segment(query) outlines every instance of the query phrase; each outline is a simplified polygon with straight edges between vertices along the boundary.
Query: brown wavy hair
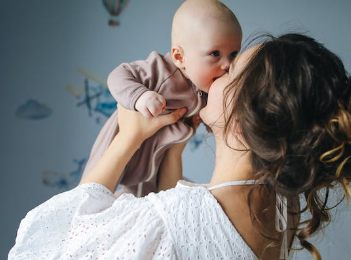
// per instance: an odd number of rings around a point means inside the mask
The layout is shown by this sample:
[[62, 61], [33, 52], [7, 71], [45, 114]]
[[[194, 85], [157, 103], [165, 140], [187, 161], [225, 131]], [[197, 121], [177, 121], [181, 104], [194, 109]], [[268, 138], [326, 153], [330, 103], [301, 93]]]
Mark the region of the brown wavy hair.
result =
[[[265, 182], [266, 191], [283, 195], [289, 200], [296, 200], [302, 193], [306, 201], [306, 208], [294, 213], [299, 217], [306, 209], [310, 214], [308, 219], [299, 223], [294, 231], [294, 237], [297, 237], [302, 247], [312, 253], [315, 259], [321, 259], [320, 252], [307, 240], [331, 220], [328, 207], [329, 189], [339, 184], [344, 191], [344, 198], [348, 199], [351, 194], [349, 183], [351, 179], [351, 123], [350, 106], [351, 82], [342, 62], [336, 55], [310, 37], [299, 34], [286, 34], [279, 37], [269, 36], [256, 50], [243, 70], [224, 91], [224, 105], [227, 112], [225, 131], [227, 137], [233, 130], [233, 124], [239, 123], [241, 130], [241, 134], [251, 153], [252, 166], [255, 172], [255, 178]], [[253, 222], [263, 234], [264, 226], [259, 215], [251, 214]]]

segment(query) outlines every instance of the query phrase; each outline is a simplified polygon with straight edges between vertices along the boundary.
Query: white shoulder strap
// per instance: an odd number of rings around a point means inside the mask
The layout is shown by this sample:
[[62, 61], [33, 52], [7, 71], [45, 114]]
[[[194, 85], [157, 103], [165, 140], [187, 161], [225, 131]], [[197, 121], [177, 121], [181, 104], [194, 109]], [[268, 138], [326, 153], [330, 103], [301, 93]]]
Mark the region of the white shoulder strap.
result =
[[243, 180], [241, 181], [237, 181], [227, 182], [216, 185], [213, 186], [208, 188], [209, 191], [216, 189], [229, 186], [234, 186], [245, 185], [249, 185], [258, 184], [261, 182], [254, 180]]

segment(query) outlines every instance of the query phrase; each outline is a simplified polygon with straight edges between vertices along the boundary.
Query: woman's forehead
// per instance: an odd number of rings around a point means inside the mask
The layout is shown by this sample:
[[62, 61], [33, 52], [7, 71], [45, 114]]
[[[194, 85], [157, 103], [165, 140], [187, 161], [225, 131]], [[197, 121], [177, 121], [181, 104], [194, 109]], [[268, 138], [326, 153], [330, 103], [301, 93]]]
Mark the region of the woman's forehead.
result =
[[233, 60], [231, 68], [231, 73], [235, 73], [233, 74], [236, 75], [240, 73], [244, 68], [248, 62], [252, 54], [258, 49], [260, 45], [256, 45], [248, 49], [241, 53]]

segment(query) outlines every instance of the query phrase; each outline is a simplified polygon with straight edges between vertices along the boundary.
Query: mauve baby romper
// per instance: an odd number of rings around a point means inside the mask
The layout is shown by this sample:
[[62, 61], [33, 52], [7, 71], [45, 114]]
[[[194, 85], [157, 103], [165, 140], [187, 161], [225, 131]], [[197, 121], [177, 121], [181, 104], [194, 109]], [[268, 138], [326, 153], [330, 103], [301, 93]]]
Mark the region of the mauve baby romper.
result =
[[[166, 100], [166, 110], [161, 114], [166, 114], [185, 106], [188, 110], [185, 117], [189, 117], [197, 113], [206, 103], [206, 99], [207, 95], [198, 89], [182, 73], [173, 63], [170, 53], [163, 56], [153, 51], [146, 60], [135, 61], [129, 64], [123, 63], [111, 72], [109, 76], [109, 88], [111, 93], [120, 105], [130, 110], [135, 110], [135, 104], [138, 98], [146, 91], [151, 90], [156, 92], [163, 96]], [[194, 129], [187, 124], [181, 119], [175, 124], [163, 128], [154, 135], [146, 140], [132, 157], [123, 172], [120, 182], [122, 186], [122, 193], [131, 193], [139, 197], [155, 191], [157, 186], [157, 175], [160, 164], [164, 156], [166, 150], [174, 144], [183, 142], [191, 138], [194, 133]], [[116, 110], [107, 121], [101, 130], [93, 146], [90, 156], [82, 176], [88, 173], [97, 162], [107, 148], [118, 131], [117, 116]]]

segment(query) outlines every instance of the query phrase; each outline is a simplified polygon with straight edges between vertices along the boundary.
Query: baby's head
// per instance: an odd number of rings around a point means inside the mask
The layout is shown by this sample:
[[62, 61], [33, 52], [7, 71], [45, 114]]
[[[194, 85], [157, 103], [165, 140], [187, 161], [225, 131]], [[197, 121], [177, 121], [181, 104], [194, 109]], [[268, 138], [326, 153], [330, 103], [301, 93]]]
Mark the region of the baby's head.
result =
[[172, 57], [173, 61], [186, 77], [192, 81], [202, 91], [207, 92], [214, 80], [226, 73], [232, 60], [241, 49], [242, 32], [241, 27], [235, 15], [229, 8], [219, 1], [215, 0], [186, 0], [179, 8], [174, 15], [172, 27]]

